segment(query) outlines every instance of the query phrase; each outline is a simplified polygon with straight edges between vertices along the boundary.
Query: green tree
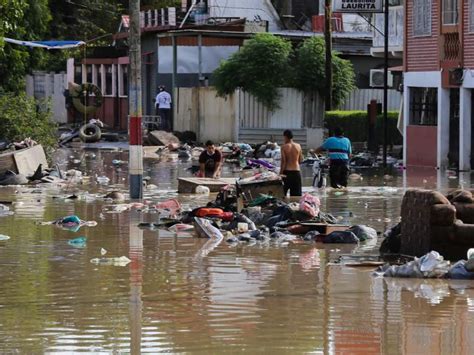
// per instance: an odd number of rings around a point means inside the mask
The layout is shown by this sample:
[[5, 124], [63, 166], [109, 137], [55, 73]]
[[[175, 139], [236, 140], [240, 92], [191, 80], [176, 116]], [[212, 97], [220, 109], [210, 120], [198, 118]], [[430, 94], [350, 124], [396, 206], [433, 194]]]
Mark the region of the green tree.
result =
[[274, 109], [278, 107], [278, 88], [282, 86], [286, 83], [288, 74], [290, 70], [289, 61], [292, 50], [291, 43], [286, 40], [266, 33], [256, 35], [245, 43], [242, 47], [239, 52], [234, 53], [228, 60], [222, 62], [214, 73], [215, 85], [219, 96], [226, 96], [232, 94], [238, 87], [253, 95], [270, 109]]
[[28, 137], [32, 138], [46, 147], [51, 147], [55, 145], [57, 141], [55, 136], [56, 128], [55, 124], [51, 121], [51, 113], [48, 107], [41, 109], [38, 108], [37, 103], [33, 98], [26, 97], [26, 94], [6, 94], [0, 96], [0, 137], [12, 141], [18, 141]]
[[47, 55], [43, 50], [29, 48], [10, 44], [3, 42], [3, 37], [7, 37], [25, 40], [35, 40], [42, 39], [43, 35], [49, 31], [49, 23], [51, 18], [48, 5], [48, 0], [37, 0], [33, 1], [15, 0], [0, 0], [0, 38], [0, 91], [5, 91], [19, 93], [24, 87], [24, 76], [29, 68], [34, 68], [39, 67], [45, 63]]
[[[305, 92], [317, 91], [323, 96], [325, 88], [325, 46], [324, 39], [320, 37], [313, 37], [304, 41], [302, 45], [296, 50], [295, 76], [294, 77], [293, 86]], [[333, 86], [332, 93], [334, 106], [340, 105], [355, 88], [355, 76], [351, 62], [340, 58], [337, 52], [332, 52], [333, 70]]]

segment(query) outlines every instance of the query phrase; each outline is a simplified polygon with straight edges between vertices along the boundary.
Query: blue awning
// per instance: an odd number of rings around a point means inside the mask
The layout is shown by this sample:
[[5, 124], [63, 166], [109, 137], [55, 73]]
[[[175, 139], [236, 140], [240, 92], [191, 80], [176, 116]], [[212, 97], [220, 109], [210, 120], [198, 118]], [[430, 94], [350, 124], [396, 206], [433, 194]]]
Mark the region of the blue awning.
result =
[[24, 41], [7, 38], [4, 38], [5, 42], [11, 43], [19, 45], [39, 48], [52, 49], [64, 49], [75, 48], [86, 44], [82, 41]]

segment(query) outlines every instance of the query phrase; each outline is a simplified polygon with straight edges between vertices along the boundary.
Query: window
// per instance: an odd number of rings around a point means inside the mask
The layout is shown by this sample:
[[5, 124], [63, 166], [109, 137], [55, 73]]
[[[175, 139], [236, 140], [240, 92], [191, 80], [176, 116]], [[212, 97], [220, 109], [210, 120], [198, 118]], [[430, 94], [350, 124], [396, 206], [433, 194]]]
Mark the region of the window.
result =
[[112, 80], [113, 74], [112, 69], [112, 65], [105, 65], [105, 91], [104, 95], [113, 95], [113, 84]]
[[93, 78], [92, 71], [92, 65], [86, 65], [86, 82], [88, 83], [92, 83]]
[[413, 21], [413, 36], [431, 36], [431, 18], [432, 4], [432, 0], [413, 0], [413, 15], [412, 13]]
[[437, 88], [410, 88], [410, 125], [426, 125], [433, 126], [437, 125]]
[[458, 24], [458, 0], [443, 0], [442, 9], [443, 13], [442, 14], [443, 25], [454, 25]]
[[98, 88], [102, 90], [102, 80], [101, 69], [101, 65], [94, 65], [94, 84], [97, 85]]
[[120, 94], [123, 96], [128, 96], [128, 65], [121, 65], [122, 69], [121, 77], [122, 79], [121, 86], [121, 90]]
[[75, 65], [74, 70], [74, 82], [78, 84], [81, 84], [82, 82], [82, 65]]

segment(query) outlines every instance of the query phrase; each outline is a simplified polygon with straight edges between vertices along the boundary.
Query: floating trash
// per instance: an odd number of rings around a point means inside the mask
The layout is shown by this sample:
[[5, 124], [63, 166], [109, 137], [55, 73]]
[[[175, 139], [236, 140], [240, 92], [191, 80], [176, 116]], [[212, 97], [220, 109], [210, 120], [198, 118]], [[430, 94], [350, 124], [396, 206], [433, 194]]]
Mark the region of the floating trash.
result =
[[87, 241], [87, 237], [85, 237], [81, 236], [83, 237], [79, 237], [69, 240], [68, 243], [69, 245], [80, 248], [85, 247]]
[[0, 241], [5, 241], [10, 239], [10, 237], [5, 235], [0, 234]]
[[98, 176], [96, 179], [97, 183], [101, 185], [108, 185], [110, 181], [110, 179], [106, 176]]
[[94, 258], [89, 261], [92, 263], [98, 265], [122, 266], [124, 266], [128, 265], [131, 261], [128, 257], [124, 256], [120, 256], [122, 257], [115, 257], [107, 258], [103, 257], [99, 258]]

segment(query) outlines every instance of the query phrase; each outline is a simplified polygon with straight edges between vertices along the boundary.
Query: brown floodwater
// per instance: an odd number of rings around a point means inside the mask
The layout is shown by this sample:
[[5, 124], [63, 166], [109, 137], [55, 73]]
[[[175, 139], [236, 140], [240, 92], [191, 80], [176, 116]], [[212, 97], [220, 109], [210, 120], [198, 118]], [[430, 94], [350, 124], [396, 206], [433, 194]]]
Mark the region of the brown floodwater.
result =
[[[204, 353], [215, 354], [240, 352], [282, 354], [314, 353], [387, 354], [472, 354], [474, 346], [474, 282], [390, 279], [371, 276], [371, 270], [330, 265], [340, 254], [377, 254], [378, 244], [353, 246], [306, 244], [278, 246], [231, 246], [223, 242], [206, 256], [200, 252], [206, 240], [159, 230], [141, 230], [136, 227], [139, 221], [156, 221], [156, 215], [136, 212], [108, 213], [110, 202], [94, 198], [93, 194], [115, 189], [127, 190], [127, 170], [114, 168], [111, 159], [127, 159], [126, 153], [115, 151], [94, 151], [95, 159], [84, 158], [78, 167], [91, 175], [90, 184], [67, 187], [60, 191], [54, 187], [0, 187], [0, 200], [13, 202], [9, 207], [15, 214], [0, 216], [0, 234], [11, 236], [10, 240], [0, 242], [0, 353], [63, 353], [82, 352], [105, 353]], [[413, 185], [444, 189], [461, 185], [470, 187], [470, 175], [455, 179], [434, 171], [425, 171], [395, 174], [390, 181], [383, 180], [380, 171], [364, 170], [362, 181], [353, 182], [347, 194], [337, 195], [330, 191], [319, 193], [324, 211], [332, 213], [345, 223], [371, 225], [380, 232], [397, 221], [404, 188]], [[211, 198], [206, 196], [179, 196], [175, 193], [177, 176], [188, 176], [190, 163], [161, 163], [146, 161], [145, 168], [153, 188], [145, 190], [145, 198], [155, 202], [176, 196], [188, 208], [204, 204]], [[75, 232], [38, 224], [42, 221], [49, 221], [74, 213], [86, 220], [97, 220], [97, 227], [84, 227]], [[125, 267], [91, 264], [90, 259], [100, 256], [101, 247], [107, 250], [107, 256], [127, 256], [133, 261]], [[82, 151], [61, 150], [55, 155], [62, 168], [66, 168], [70, 156], [82, 158]], [[72, 247], [67, 241], [84, 235], [89, 239], [83, 248]], [[111, 186], [95, 185], [95, 174], [109, 176]], [[311, 184], [310, 169], [305, 170], [305, 185]], [[74, 192], [81, 198], [74, 200], [63, 199]], [[225, 175], [232, 175], [232, 168], [226, 167]]]

